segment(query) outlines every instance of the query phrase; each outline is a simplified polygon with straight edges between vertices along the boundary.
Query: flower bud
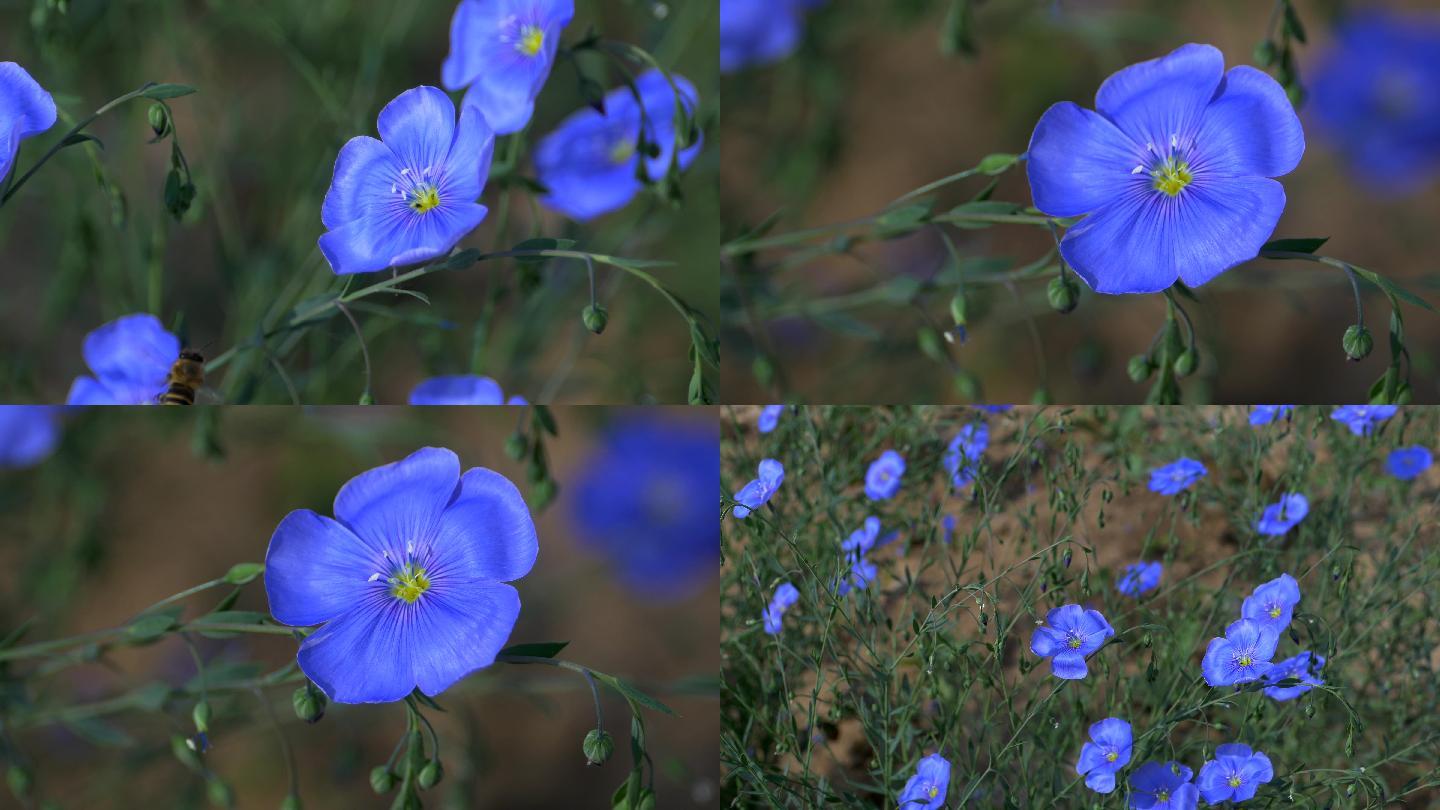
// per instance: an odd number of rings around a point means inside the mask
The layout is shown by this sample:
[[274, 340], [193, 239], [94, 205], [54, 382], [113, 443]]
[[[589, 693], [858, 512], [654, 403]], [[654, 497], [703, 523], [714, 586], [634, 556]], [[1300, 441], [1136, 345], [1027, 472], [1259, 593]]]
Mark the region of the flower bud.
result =
[[327, 700], [324, 694], [308, 683], [296, 689], [292, 696], [292, 704], [297, 717], [305, 722], [313, 724], [319, 721], [324, 715]]
[[594, 334], [599, 335], [604, 331], [608, 322], [608, 312], [604, 307], [598, 304], [592, 304], [586, 306], [582, 312], [582, 320], [586, 328]]
[[157, 103], [150, 107], [148, 113], [148, 120], [157, 141], [170, 133], [172, 125], [169, 115], [163, 105]]
[[192, 746], [191, 741], [183, 735], [176, 734], [171, 737], [172, 753], [176, 759], [188, 768], [198, 771], [203, 767], [199, 756]]
[[428, 761], [418, 774], [418, 783], [422, 789], [430, 789], [441, 781], [443, 777], [443, 768], [439, 760], [437, 759]]
[[1353, 361], [1358, 361], [1369, 355], [1373, 348], [1373, 337], [1367, 328], [1358, 324], [1354, 324], [1347, 328], [1342, 339], [1342, 346], [1348, 358]]
[[1253, 52], [1253, 58], [1257, 66], [1263, 68], [1267, 68], [1274, 64], [1277, 54], [1276, 44], [1272, 41], [1267, 39], [1257, 43]]
[[381, 765], [374, 768], [370, 771], [369, 781], [373, 791], [378, 795], [383, 795], [394, 789], [395, 783], [395, 776], [386, 765]]
[[950, 311], [953, 319], [956, 326], [965, 326], [967, 323], [967, 304], [966, 299], [963, 293], [956, 293], [952, 298], [950, 304]]
[[601, 729], [596, 728], [588, 732], [582, 744], [582, 749], [587, 759], [587, 764], [595, 766], [603, 765], [611, 756], [615, 746], [614, 741], [610, 734]]
[[1186, 349], [1176, 360], [1174, 364], [1174, 370], [1177, 376], [1184, 377], [1193, 373], [1197, 365], [1198, 354], [1193, 346]]
[[1139, 383], [1143, 382], [1150, 377], [1154, 370], [1154, 366], [1150, 359], [1147, 355], [1141, 354], [1133, 357], [1129, 360], [1127, 368], [1127, 373], [1130, 379], [1135, 383]]
[[211, 715], [211, 710], [209, 705], [206, 701], [202, 701], [196, 704], [192, 712], [192, 718], [196, 729], [200, 734], [204, 734], [208, 733], [208, 725]]
[[1047, 288], [1047, 295], [1049, 302], [1053, 309], [1062, 314], [1067, 314], [1073, 311], [1078, 305], [1079, 287], [1069, 274], [1062, 274], [1052, 279]]
[[511, 435], [506, 441], [504, 447], [505, 454], [511, 459], [517, 461], [521, 460], [525, 455], [528, 450], [528, 443], [524, 434], [517, 432]]
[[535, 509], [542, 509], [549, 505], [554, 499], [558, 491], [558, 487], [554, 480], [548, 478], [535, 484], [532, 488], [532, 504]]

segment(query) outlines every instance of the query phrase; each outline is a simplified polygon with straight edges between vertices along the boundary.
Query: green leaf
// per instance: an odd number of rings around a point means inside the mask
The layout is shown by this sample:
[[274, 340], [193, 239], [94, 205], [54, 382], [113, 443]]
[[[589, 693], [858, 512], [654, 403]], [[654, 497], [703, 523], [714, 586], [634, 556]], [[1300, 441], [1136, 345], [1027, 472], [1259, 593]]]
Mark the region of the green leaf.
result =
[[481, 255], [480, 250], [473, 248], [469, 248], [460, 251], [449, 258], [446, 263], [446, 268], [452, 270], [468, 268], [476, 263]]
[[65, 138], [60, 144], [60, 148], [64, 148], [90, 142], [95, 143], [100, 149], [104, 150], [104, 144], [99, 138], [87, 133], [75, 133]]
[[839, 334], [871, 340], [878, 340], [881, 336], [881, 332], [872, 326], [842, 312], [825, 312], [807, 313], [813, 322], [825, 328]]
[[[569, 250], [576, 244], [575, 240], [542, 237], [526, 240], [516, 245], [510, 250], [515, 251]], [[551, 258], [544, 256], [516, 256], [515, 261], [525, 263], [541, 263]]]
[[541, 405], [534, 405], [534, 414], [535, 420], [540, 427], [553, 436], [558, 436], [558, 427], [553, 414], [547, 406]]
[[1437, 312], [1433, 306], [1423, 299], [1403, 288], [1386, 277], [1372, 271], [1351, 265], [1351, 269], [1359, 276], [1372, 283], [1391, 295], [1406, 302], [1424, 309], [1433, 313]]
[[264, 623], [268, 617], [265, 613], [254, 611], [221, 611], [204, 615], [190, 622], [188, 626], [197, 627], [209, 624], [235, 624], [256, 625]]
[[510, 646], [503, 649], [497, 654], [501, 656], [510, 655], [545, 658], [553, 658], [569, 645], [569, 641], [564, 642], [550, 642], [524, 643]]
[[222, 580], [228, 584], [241, 585], [251, 582], [264, 572], [264, 565], [260, 563], [240, 563], [231, 567]]
[[909, 232], [925, 222], [930, 215], [933, 205], [931, 201], [904, 206], [884, 212], [875, 220], [877, 229], [883, 232], [895, 234]]
[[618, 677], [598, 672], [593, 672], [594, 677], [612, 688], [633, 702], [652, 710], [672, 716], [677, 716], [674, 711], [656, 699], [642, 692], [631, 684]]
[[988, 175], [998, 175], [1012, 167], [1019, 160], [1017, 155], [1005, 153], [994, 153], [983, 158], [977, 166], [977, 170]]
[[154, 100], [161, 100], [187, 96], [196, 92], [195, 88], [186, 85], [164, 83], [150, 86], [141, 95]]
[[1261, 252], [1270, 251], [1277, 251], [1301, 253], [1313, 253], [1328, 241], [1329, 237], [1319, 238], [1291, 238], [1274, 240], [1262, 246]]
[[81, 717], [62, 721], [64, 726], [78, 736], [97, 746], [104, 747], [120, 748], [134, 746], [135, 739], [123, 731], [92, 717]]
[[176, 625], [180, 611], [178, 607], [143, 615], [133, 620], [128, 627], [126, 632], [130, 639], [136, 642], [144, 642], [156, 639], [164, 634]]
[[170, 687], [163, 683], [153, 682], [137, 690], [135, 694], [135, 702], [137, 707], [145, 711], [154, 712], [159, 711], [170, 696], [172, 691]]

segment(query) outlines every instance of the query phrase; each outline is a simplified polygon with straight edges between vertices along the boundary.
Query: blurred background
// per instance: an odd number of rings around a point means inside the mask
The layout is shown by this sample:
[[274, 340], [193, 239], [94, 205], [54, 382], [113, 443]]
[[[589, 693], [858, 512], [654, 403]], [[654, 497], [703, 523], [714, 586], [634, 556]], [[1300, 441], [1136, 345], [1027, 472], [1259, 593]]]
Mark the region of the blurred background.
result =
[[[104, 143], [65, 148], [0, 213], [0, 402], [60, 402], [84, 365], [80, 349], [85, 333], [123, 314], [150, 311], [211, 358], [275, 324], [298, 305], [343, 286], [317, 249], [321, 206], [340, 147], [353, 136], [374, 135], [378, 111], [401, 91], [423, 84], [439, 85], [455, 2], [385, 3], [368, 0], [123, 0], [0, 0], [0, 53], [25, 67], [56, 99], [62, 115], [53, 131], [24, 142], [16, 166], [21, 173], [87, 112], [150, 81], [191, 84], [198, 94], [172, 100], [175, 130], [197, 186], [194, 204], [178, 225], [166, 210], [164, 190], [171, 159], [169, 142], [149, 146], [148, 101], [129, 102], [88, 129]], [[598, 267], [598, 292], [611, 317], [603, 335], [591, 335], [580, 321], [591, 291], [584, 264], [574, 261], [527, 264], [495, 259], [412, 283], [432, 304], [401, 295], [367, 297], [352, 308], [368, 343], [377, 402], [403, 403], [415, 382], [435, 374], [480, 373], [529, 400], [587, 404], [685, 402], [693, 364], [686, 356], [688, 325], [655, 290], [613, 269]], [[681, 179], [679, 208], [647, 189], [622, 210], [582, 225], [535, 206], [527, 184], [535, 176], [527, 155], [539, 138], [585, 104], [575, 62], [559, 59], [541, 94], [514, 173], [488, 182], [482, 200], [491, 214], [460, 246], [502, 251], [534, 236], [574, 239], [578, 250], [674, 263], [654, 273], [707, 319], [716, 318], [717, 149], [706, 147]], [[356, 403], [366, 382], [360, 343], [345, 318], [334, 317], [296, 339], [272, 339], [269, 353], [250, 351], [213, 376], [226, 402], [289, 403], [287, 376], [301, 402]], [[647, 49], [662, 66], [692, 80], [700, 92], [699, 123], [708, 131], [717, 116], [715, 9], [711, 4], [635, 0], [580, 1], [561, 43], [571, 46], [590, 32]], [[585, 71], [608, 91], [623, 81], [617, 63], [592, 51], [578, 54]], [[386, 276], [371, 274], [354, 279], [356, 288]]]
[[[558, 433], [543, 445], [557, 495], [542, 511], [526, 467], [502, 451], [526, 412], [517, 408], [218, 409], [106, 408], [45, 416], [60, 428], [55, 446], [13, 453], [19, 416], [0, 410], [0, 639], [31, 620], [24, 644], [116, 626], [165, 596], [220, 576], [234, 563], [262, 561], [274, 526], [292, 509], [311, 508], [328, 516], [336, 490], [354, 475], [429, 445], [449, 447], [466, 467], [489, 466], [515, 481], [526, 494], [537, 522], [541, 554], [531, 574], [516, 582], [523, 608], [509, 643], [570, 641], [561, 657], [627, 678], [674, 709], [680, 717], [645, 716], [659, 808], [717, 807], [718, 528], [712, 501], [718, 482], [718, 426], [713, 411], [574, 408], [553, 410]], [[172, 697], [160, 712], [99, 712], [41, 726], [20, 721], [34, 710], [100, 702], [153, 682], [179, 689], [195, 677], [195, 665], [183, 641], [171, 634], [151, 646], [119, 648], [97, 660], [37, 674], [35, 660], [0, 666], [0, 759], [34, 768], [34, 808], [45, 798], [68, 808], [207, 807], [205, 783], [170, 756], [170, 735], [190, 733], [191, 701]], [[607, 727], [617, 740], [616, 753], [604, 767], [586, 767], [580, 744], [596, 718], [585, 680], [561, 669], [498, 664], [468, 677], [438, 698], [448, 713], [427, 712], [440, 732], [446, 780], [425, 795], [428, 807], [606, 807], [630, 767], [625, 702], [602, 690]], [[370, 768], [385, 762], [405, 726], [403, 705], [331, 706], [315, 726], [296, 720], [288, 684], [264, 691], [296, 756], [304, 808], [388, 807], [392, 796], [376, 797], [367, 783]], [[252, 694], [213, 698], [208, 766], [232, 785], [240, 808], [276, 808], [288, 790], [287, 769], [275, 731]], [[285, 636], [250, 636], [217, 641], [195, 636], [211, 682], [269, 672], [293, 660], [297, 645]], [[262, 580], [247, 585], [234, 609], [267, 612]], [[225, 592], [219, 588], [188, 600], [187, 619], [209, 609]], [[0, 806], [19, 807], [5, 790]]]
[[[1164, 55], [1185, 42], [1208, 42], [1223, 50], [1228, 66], [1255, 63], [1255, 46], [1267, 37], [1280, 44], [1284, 21], [1280, 3], [1258, 0], [896, 0], [884, 2], [807, 3], [795, 52], [726, 73], [722, 86], [727, 102], [721, 138], [723, 240], [734, 240], [777, 214], [771, 235], [870, 216], [907, 191], [974, 166], [990, 153], [1023, 153], [1040, 113], [1062, 99], [1091, 107], [1099, 82], [1123, 66]], [[914, 301], [887, 295], [885, 286], [902, 274], [924, 282], [951, 261], [935, 226], [901, 239], [857, 245], [850, 252], [773, 250], [726, 267], [722, 300], [728, 356], [723, 380], [727, 401], [895, 402], [1027, 402], [1041, 390], [1054, 402], [1118, 403], [1142, 400], [1147, 389], [1126, 377], [1127, 358], [1145, 351], [1166, 316], [1161, 296], [1082, 296], [1078, 310], [1061, 317], [1049, 307], [1044, 283], [969, 285], [969, 340], [961, 345], [934, 341], [952, 323], [947, 307], [954, 287], [929, 290]], [[1440, 114], [1431, 89], [1440, 81], [1440, 25], [1430, 0], [1293, 0], [1307, 40], [1291, 44], [1298, 81], [1309, 96], [1300, 109], [1308, 146], [1300, 168], [1283, 179], [1289, 202], [1274, 237], [1331, 237], [1319, 252], [1379, 272], [1432, 302], [1440, 301], [1434, 224], [1440, 216]], [[1256, 261], [1233, 269], [1197, 291], [1199, 302], [1187, 304], [1201, 336], [1202, 361], [1195, 375], [1181, 382], [1188, 402], [1363, 402], [1388, 363], [1386, 299], [1371, 287], [1364, 296], [1376, 350], [1363, 362], [1346, 362], [1340, 337], [1356, 315], [1344, 273], [1307, 262]], [[974, 277], [1020, 267], [1043, 257], [1054, 243], [1041, 227], [1006, 225], [976, 231], [946, 227], [965, 270]], [[1416, 402], [1440, 402], [1440, 316], [1408, 305], [1404, 311]], [[1340, 20], [1370, 18], [1380, 11], [1430, 15], [1428, 24], [1400, 17], [1413, 40], [1346, 56], [1335, 35]], [[1320, 120], [1318, 79], [1333, 58], [1339, 77], [1369, 94], [1371, 105], [1344, 109], [1339, 127]], [[1000, 177], [992, 199], [1031, 204], [1022, 163]], [[987, 187], [984, 176], [939, 191], [936, 212], [966, 201]], [[932, 329], [928, 358], [917, 334]], [[1380, 171], [1387, 155], [1402, 168]]]

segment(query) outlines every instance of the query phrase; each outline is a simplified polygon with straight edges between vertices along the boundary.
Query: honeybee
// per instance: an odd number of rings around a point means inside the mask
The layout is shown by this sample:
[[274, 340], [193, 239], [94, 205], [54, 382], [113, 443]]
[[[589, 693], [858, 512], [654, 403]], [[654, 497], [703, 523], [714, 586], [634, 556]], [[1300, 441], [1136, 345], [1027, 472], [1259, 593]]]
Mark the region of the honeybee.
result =
[[157, 399], [161, 405], [191, 406], [195, 403], [197, 391], [204, 386], [204, 356], [194, 349], [182, 349], [178, 358], [172, 365], [167, 380], [167, 388]]

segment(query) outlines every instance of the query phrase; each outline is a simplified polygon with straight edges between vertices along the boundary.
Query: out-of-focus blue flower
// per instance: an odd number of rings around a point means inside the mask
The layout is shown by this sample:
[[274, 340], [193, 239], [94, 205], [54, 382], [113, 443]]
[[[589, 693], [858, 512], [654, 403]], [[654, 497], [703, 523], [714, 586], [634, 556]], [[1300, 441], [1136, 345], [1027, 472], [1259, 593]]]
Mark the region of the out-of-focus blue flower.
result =
[[851, 567], [849, 573], [836, 584], [837, 595], [844, 596], [852, 590], [863, 590], [878, 577], [878, 567], [864, 555], [852, 555], [848, 557]]
[[905, 459], [895, 450], [887, 450], [868, 467], [865, 479], [865, 493], [872, 500], [885, 500], [894, 496], [901, 484], [901, 479], [906, 468]]
[[730, 73], [744, 68], [768, 65], [789, 56], [797, 47], [803, 32], [803, 14], [806, 9], [821, 4], [815, 0], [720, 0], [720, 68], [723, 73]]
[[1117, 582], [1117, 590], [1122, 594], [1136, 598], [1149, 591], [1158, 587], [1163, 571], [1163, 565], [1157, 561], [1133, 563], [1126, 567], [1124, 572]]
[[758, 466], [758, 478], [750, 481], [735, 495], [736, 505], [731, 512], [738, 519], [744, 519], [753, 511], [768, 502], [784, 480], [785, 472], [781, 463], [774, 459], [763, 459]]
[[719, 426], [631, 415], [608, 426], [569, 488], [568, 510], [580, 544], [606, 557], [629, 592], [648, 599], [663, 600], [685, 598], [716, 575], [720, 544], [720, 528], [709, 499], [719, 486]]
[[1060, 246], [1061, 255], [1094, 290], [1103, 293], [1153, 293], [1182, 280], [1190, 287], [1199, 287], [1229, 268], [1254, 258], [1273, 231], [1285, 207], [1285, 189], [1272, 178], [1290, 173], [1299, 163], [1306, 147], [1300, 123], [1281, 85], [1265, 73], [1244, 65], [1225, 71], [1222, 53], [1210, 45], [1187, 44], [1161, 58], [1126, 67], [1103, 82], [1096, 95], [1096, 112], [1063, 101], [1043, 113], [1030, 140], [1027, 167], [1035, 207], [1052, 216], [1086, 218], [1066, 232]]
[[877, 544], [881, 523], [878, 517], [871, 516], [866, 518], [862, 527], [854, 531], [841, 545], [844, 556], [851, 566], [851, 573], [837, 585], [837, 593], [843, 596], [853, 589], [865, 589], [878, 573], [876, 566], [865, 557]]
[[988, 445], [989, 429], [985, 422], [968, 424], [962, 427], [956, 436], [952, 439], [942, 460], [944, 467], [950, 475], [952, 483], [956, 489], [971, 485], [979, 471], [979, 463]]
[[953, 541], [956, 525], [956, 521], [954, 515], [945, 515], [942, 519], [942, 525], [944, 532], [944, 543], [949, 544]]
[[1128, 804], [1129, 810], [1194, 810], [1197, 806], [1199, 795], [1197, 787], [1191, 783], [1193, 771], [1179, 762], [1164, 762], [1148, 761], [1134, 771], [1127, 780], [1132, 792]]
[[1291, 700], [1316, 686], [1325, 684], [1318, 674], [1327, 660], [1322, 656], [1305, 651], [1282, 662], [1275, 663], [1263, 679], [1268, 683], [1277, 684], [1288, 678], [1298, 679], [1300, 683], [1293, 686], [1282, 687], [1277, 685], [1268, 686], [1264, 690], [1265, 694], [1280, 702]]
[[50, 94], [42, 88], [24, 68], [13, 62], [0, 62], [0, 181], [4, 180], [10, 171], [21, 141], [49, 130], [57, 120], [57, 109]]
[[1386, 466], [1391, 475], [1401, 480], [1410, 480], [1417, 477], [1430, 467], [1433, 461], [1432, 455], [1428, 449], [1422, 446], [1413, 446], [1394, 450], [1387, 457]]
[[1130, 760], [1132, 752], [1132, 733], [1130, 723], [1121, 719], [1112, 717], [1092, 724], [1089, 730], [1091, 741], [1083, 745], [1076, 766], [1076, 772], [1085, 777], [1086, 786], [1095, 792], [1106, 794], [1113, 792], [1116, 785], [1116, 775]]
[[[617, 88], [606, 95], [603, 114], [588, 106], [572, 114], [537, 144], [534, 156], [537, 179], [548, 191], [539, 200], [546, 207], [583, 222], [623, 207], [644, 187], [640, 174], [642, 119], [643, 103], [644, 148], [657, 150], [644, 162], [644, 176], [652, 181], [665, 176], [675, 155], [677, 114], [675, 92], [664, 74], [654, 69], [642, 73], [634, 83], [640, 95], [640, 104], [628, 87]], [[672, 76], [686, 110], [692, 117], [699, 97], [692, 83], [679, 75]], [[678, 167], [683, 170], [691, 164], [703, 145], [697, 130], [678, 155]]]
[[1064, 679], [1082, 679], [1089, 673], [1085, 658], [1100, 649], [1108, 638], [1115, 634], [1115, 630], [1097, 610], [1083, 608], [1077, 604], [1068, 604], [1048, 611], [1045, 624], [1037, 628], [1031, 640], [1030, 650], [1037, 656], [1052, 659], [1052, 671], [1055, 676]]
[[1242, 618], [1249, 619], [1267, 628], [1278, 637], [1291, 623], [1294, 608], [1301, 600], [1301, 594], [1296, 580], [1289, 573], [1282, 573], [1279, 577], [1256, 587], [1250, 596], [1243, 601], [1241, 614]]
[[1249, 423], [1253, 426], [1260, 426], [1272, 423], [1278, 419], [1289, 415], [1294, 409], [1294, 405], [1257, 405], [1252, 408], [1249, 418]]
[[764, 614], [764, 628], [766, 633], [774, 635], [781, 632], [784, 613], [799, 600], [800, 595], [798, 590], [791, 582], [784, 582], [778, 586]]
[[60, 438], [61, 430], [58, 408], [46, 406], [0, 405], [0, 469], [8, 468], [15, 469], [33, 466], [47, 458], [54, 450]]
[[1331, 415], [1332, 419], [1346, 425], [1354, 435], [1364, 436], [1368, 435], [1382, 422], [1394, 416], [1397, 411], [1397, 406], [1375, 405], [1351, 405], [1334, 408]]
[[1272, 781], [1274, 774], [1271, 762], [1265, 754], [1253, 751], [1247, 745], [1235, 743], [1218, 746], [1215, 753], [1215, 759], [1208, 761], [1202, 766], [1197, 782], [1200, 793], [1208, 804], [1215, 805], [1225, 801], [1242, 802], [1254, 797], [1260, 785]]
[[1318, 127], [1344, 152], [1358, 180], [1376, 192], [1389, 195], [1417, 191], [1434, 177], [1440, 166], [1440, 101], [1433, 89], [1440, 84], [1440, 16], [1430, 14], [1401, 14], [1372, 11], [1346, 19], [1337, 26], [1335, 44], [1309, 75], [1310, 110]]
[[94, 376], [82, 376], [75, 379], [67, 396], [67, 405], [154, 405], [166, 389], [169, 370], [178, 357], [181, 347], [179, 339], [163, 327], [158, 319], [148, 314], [134, 314], [121, 317], [90, 332], [85, 338], [83, 352], [87, 365]]
[[1271, 627], [1249, 619], [1241, 619], [1227, 626], [1225, 638], [1212, 638], [1202, 661], [1202, 669], [1206, 682], [1213, 687], [1223, 686], [1254, 681], [1264, 676], [1272, 666], [1271, 662], [1279, 639], [1279, 634]]
[[909, 778], [899, 797], [899, 810], [938, 810], [944, 806], [948, 790], [951, 767], [950, 762], [937, 752], [922, 758], [916, 766], [916, 773]]
[[784, 409], [784, 405], [766, 405], [762, 410], [757, 422], [757, 427], [760, 433], [771, 433], [777, 426]]
[[467, 89], [462, 105], [476, 107], [483, 115], [489, 127], [499, 134], [509, 134], [523, 129], [533, 115], [534, 101], [551, 72], [561, 33], [574, 17], [574, 0], [461, 0], [453, 17], [450, 35], [450, 52], [442, 67], [442, 80], [447, 90]]
[[532, 568], [538, 549], [535, 528], [525, 501], [513, 483], [495, 471], [475, 467], [461, 474], [459, 458], [446, 448], [423, 448], [402, 460], [361, 473], [338, 490], [332, 519], [303, 508], [289, 513], [276, 528], [267, 550], [264, 579], [271, 612], [279, 623], [294, 626], [324, 625], [300, 643], [298, 666], [332, 700], [343, 704], [400, 701], [417, 688], [434, 697], [474, 670], [490, 665], [508, 638], [521, 608], [517, 590], [506, 583], [523, 577]]
[[1150, 490], [1166, 496], [1172, 496], [1190, 487], [1208, 473], [1203, 463], [1184, 457], [1172, 463], [1152, 470], [1149, 485]]
[[868, 516], [864, 522], [862, 528], [855, 530], [841, 545], [842, 550], [851, 556], [865, 555], [875, 546], [881, 526], [880, 518], [873, 516]]
[[1272, 536], [1283, 535], [1300, 522], [1308, 514], [1309, 508], [1308, 499], [1301, 493], [1288, 493], [1281, 496], [1280, 502], [1266, 506], [1261, 517], [1256, 524], [1257, 531], [1263, 535]]
[[1007, 412], [1013, 408], [1013, 405], [975, 405], [976, 408], [993, 414]]
[[383, 108], [377, 120], [382, 141], [366, 136], [353, 137], [340, 151], [322, 208], [322, 221], [328, 231], [319, 238], [320, 249], [336, 274], [365, 273], [430, 260], [445, 254], [482, 222], [488, 210], [477, 202], [489, 173], [495, 135], [481, 112], [471, 105], [463, 108], [457, 125], [453, 101], [439, 88], [423, 86], [403, 92]]
[[409, 398], [409, 405], [524, 405], [528, 402], [522, 396], [512, 396], [506, 399], [499, 383], [491, 378], [477, 375], [449, 375], [425, 379], [413, 389]]

